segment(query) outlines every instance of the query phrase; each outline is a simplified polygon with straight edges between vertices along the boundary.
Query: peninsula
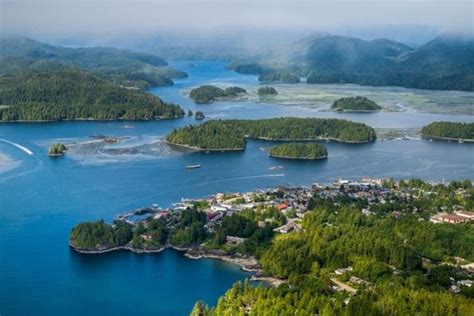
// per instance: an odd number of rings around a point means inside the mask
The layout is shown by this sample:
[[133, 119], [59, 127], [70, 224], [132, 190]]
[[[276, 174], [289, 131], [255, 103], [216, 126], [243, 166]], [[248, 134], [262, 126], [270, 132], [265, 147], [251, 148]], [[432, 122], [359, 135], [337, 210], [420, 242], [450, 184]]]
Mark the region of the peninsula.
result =
[[183, 116], [184, 112], [179, 106], [163, 102], [160, 98], [143, 91], [121, 87], [105, 79], [71, 66], [46, 72], [36, 71], [26, 71], [8, 75], [0, 76], [0, 104], [5, 105], [0, 108], [0, 122], [29, 121], [93, 120], [150, 120], [162, 118], [173, 118]]
[[284, 159], [307, 160], [314, 160], [327, 158], [328, 153], [326, 147], [322, 145], [315, 143], [289, 143], [271, 147], [268, 152], [271, 157]]
[[374, 129], [364, 124], [345, 120], [333, 119], [309, 118], [296, 118], [287, 117], [283, 118], [278, 118], [254, 120], [210, 120], [201, 125], [191, 125], [178, 129], [176, 129], [167, 136], [167, 141], [171, 144], [202, 150], [241, 150], [245, 149], [247, 138], [275, 141], [292, 141], [331, 140], [348, 143], [364, 143], [373, 141], [377, 138]]

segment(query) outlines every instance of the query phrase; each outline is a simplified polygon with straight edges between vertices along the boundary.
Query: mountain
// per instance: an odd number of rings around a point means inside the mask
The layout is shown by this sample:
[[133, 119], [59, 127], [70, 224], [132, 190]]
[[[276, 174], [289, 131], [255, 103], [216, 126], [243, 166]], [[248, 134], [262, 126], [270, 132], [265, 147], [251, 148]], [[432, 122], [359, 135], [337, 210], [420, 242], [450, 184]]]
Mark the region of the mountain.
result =
[[335, 83], [342, 82], [378, 86], [400, 86], [410, 88], [448, 90], [474, 91], [474, 40], [469, 38], [449, 37], [439, 37], [416, 49], [412, 49], [403, 44], [385, 39], [369, 41], [338, 36], [328, 36], [315, 39], [309, 47], [303, 64], [308, 75], [307, 83]]
[[54, 65], [59, 65], [56, 69], [48, 71], [36, 70], [23, 70], [10, 74], [0, 76], [0, 121], [64, 120], [83, 119], [110, 120], [124, 119], [135, 120], [155, 119], [162, 117], [177, 117], [185, 114], [179, 106], [165, 103], [157, 97], [137, 89], [124, 88], [78, 68], [54, 63]]
[[399, 56], [412, 50], [411, 48], [403, 44], [385, 39], [379, 39], [371, 41], [367, 41], [355, 38], [330, 35], [332, 36], [323, 36], [315, 39], [309, 46], [306, 55], [306, 64], [312, 69], [317, 71], [346, 72], [356, 72], [374, 70], [381, 66], [385, 66], [391, 63]]
[[44, 61], [57, 62], [69, 65], [74, 65], [86, 70], [92, 71], [100, 76], [125, 86], [131, 86], [146, 89], [152, 86], [169, 85], [173, 84], [172, 78], [181, 77], [185, 77], [186, 73], [177, 70], [167, 66], [167, 62], [162, 58], [152, 54], [145, 53], [106, 47], [69, 48], [54, 46], [32, 40], [27, 38], [17, 37], [9, 37], [7, 38], [0, 38], [0, 61], [6, 58], [10, 61], [15, 61], [17, 67], [27, 67], [32, 65], [38, 61]]

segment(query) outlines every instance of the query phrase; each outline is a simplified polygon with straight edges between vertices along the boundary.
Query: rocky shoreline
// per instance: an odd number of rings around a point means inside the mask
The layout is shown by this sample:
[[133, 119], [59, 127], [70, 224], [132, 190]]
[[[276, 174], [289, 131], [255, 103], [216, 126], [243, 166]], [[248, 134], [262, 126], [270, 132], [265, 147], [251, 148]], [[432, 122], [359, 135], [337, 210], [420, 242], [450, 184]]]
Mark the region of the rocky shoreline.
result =
[[260, 267], [256, 258], [251, 256], [246, 256], [238, 254], [227, 254], [221, 250], [212, 250], [206, 249], [200, 246], [184, 247], [173, 246], [168, 244], [159, 248], [153, 249], [140, 249], [134, 248], [130, 245], [120, 246], [108, 248], [94, 249], [77, 249], [70, 241], [69, 246], [75, 251], [82, 254], [100, 254], [112, 252], [114, 251], [125, 250], [140, 254], [151, 253], [159, 253], [167, 249], [172, 249], [177, 251], [184, 252], [184, 256], [190, 259], [196, 260], [201, 259], [211, 259], [225, 261], [239, 266], [241, 270], [252, 273], [250, 280], [253, 281], [261, 281], [277, 287], [287, 281], [280, 279], [270, 276], [265, 275]]

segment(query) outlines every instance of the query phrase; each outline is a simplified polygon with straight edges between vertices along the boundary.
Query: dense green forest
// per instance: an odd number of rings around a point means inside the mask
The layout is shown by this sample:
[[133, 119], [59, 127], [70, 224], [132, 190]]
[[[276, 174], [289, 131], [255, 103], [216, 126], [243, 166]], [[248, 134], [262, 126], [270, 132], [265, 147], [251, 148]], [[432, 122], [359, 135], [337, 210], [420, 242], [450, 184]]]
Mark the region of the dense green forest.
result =
[[288, 143], [271, 147], [268, 152], [270, 156], [281, 158], [302, 159], [315, 159], [326, 158], [328, 154], [325, 146], [319, 144], [313, 143]]
[[201, 125], [192, 125], [184, 127], [180, 129], [176, 129], [167, 136], [167, 140], [171, 143], [211, 150], [214, 149], [241, 149], [245, 148], [245, 138], [256, 138], [267, 139], [276, 141], [283, 140], [292, 140], [294, 141], [303, 140], [331, 139], [343, 142], [369, 142], [375, 140], [376, 136], [375, 131], [370, 127], [364, 124], [344, 120], [332, 119], [306, 118], [290, 118], [281, 118], [254, 120], [214, 120], [206, 122]]
[[338, 111], [375, 111], [380, 110], [383, 108], [373, 101], [365, 97], [357, 96], [355, 97], [347, 97], [341, 98], [333, 102], [331, 109]]
[[474, 123], [468, 123], [446, 122], [432, 122], [422, 128], [421, 133], [423, 137], [432, 138], [443, 138], [460, 139], [465, 140], [474, 141]]
[[277, 90], [273, 87], [265, 86], [264, 87], [260, 87], [258, 90], [258, 94], [259, 96], [276, 95], [278, 94]]
[[[0, 39], [0, 74], [11, 74], [21, 71], [36, 69], [39, 64], [47, 63], [56, 67], [73, 65], [94, 73], [100, 77], [111, 81], [116, 84], [143, 89], [147, 89], [154, 86], [169, 85], [173, 84], [172, 78], [178, 78], [187, 77], [186, 73], [167, 66], [167, 62], [161, 58], [152, 54], [145, 53], [107, 47], [68, 48], [49, 45], [20, 37], [7, 37]], [[45, 72], [48, 68], [42, 68]]]
[[[371, 204], [372, 215], [364, 215], [361, 211], [365, 205], [364, 199], [353, 199], [346, 197], [314, 197], [311, 210], [303, 219], [303, 230], [274, 236], [271, 243], [266, 239], [254, 254], [267, 274], [286, 279], [288, 283], [275, 287], [256, 286], [238, 282], [220, 298], [216, 306], [211, 309], [201, 301], [196, 303], [191, 315], [402, 315], [471, 315], [474, 311], [474, 293], [469, 286], [463, 286], [460, 295], [454, 295], [448, 291], [452, 280], [473, 279], [468, 274], [451, 265], [426, 263], [427, 258], [439, 263], [450, 258], [459, 257], [472, 261], [474, 257], [474, 224], [434, 224], [423, 218], [435, 209], [439, 211], [441, 206], [449, 208], [459, 203], [468, 209], [473, 206], [472, 194], [474, 190], [470, 181], [454, 182], [447, 185], [431, 185], [416, 179], [401, 183], [400, 189], [422, 190], [432, 194], [421, 196], [417, 199], [389, 203], [393, 210], [402, 210], [400, 217], [376, 212], [378, 208], [388, 206], [381, 203]], [[349, 295], [343, 291], [334, 291], [331, 286], [335, 277], [341, 282], [350, 283], [357, 291], [357, 295]], [[335, 269], [349, 267], [353, 269], [338, 276], [334, 273]], [[455, 194], [457, 188], [467, 188], [466, 194]], [[418, 210], [418, 205], [424, 205], [423, 211]], [[252, 217], [247, 214], [242, 214], [248, 219]]]
[[78, 69], [70, 67], [56, 71], [45, 72], [39, 71], [22, 71], [12, 75], [6, 75], [0, 76], [0, 121], [64, 120], [81, 119], [114, 120], [118, 119], [141, 120], [154, 119], [162, 117], [170, 118], [184, 115], [183, 111], [179, 106], [165, 103], [157, 97], [139, 90], [122, 88], [108, 81]]
[[212, 103], [213, 101], [225, 98], [234, 97], [240, 94], [246, 93], [246, 90], [240, 87], [228, 87], [224, 89], [211, 85], [204, 85], [197, 88], [192, 89], [190, 93], [190, 98], [194, 100], [197, 103], [201, 104], [205, 104]]
[[78, 248], [78, 249], [87, 250], [106, 249], [127, 244], [132, 239], [132, 231], [130, 226], [118, 223], [114, 227], [101, 220], [94, 222], [87, 222], [78, 224], [71, 230], [70, 239], [71, 245]]

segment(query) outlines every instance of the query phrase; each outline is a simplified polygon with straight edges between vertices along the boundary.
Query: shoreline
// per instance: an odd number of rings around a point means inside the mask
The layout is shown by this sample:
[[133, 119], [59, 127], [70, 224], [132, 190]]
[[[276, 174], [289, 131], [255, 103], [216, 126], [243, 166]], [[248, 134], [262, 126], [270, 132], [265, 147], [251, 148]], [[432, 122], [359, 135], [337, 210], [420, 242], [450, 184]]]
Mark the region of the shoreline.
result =
[[[291, 139], [274, 139], [263, 137], [245, 137], [245, 139], [260, 140], [276, 142], [303, 142], [326, 141], [334, 141], [339, 143], [352, 144], [364, 144], [374, 142], [376, 141], [376, 138], [372, 140], [362, 141], [343, 141], [335, 138], [331, 138], [327, 137], [326, 138], [320, 137], [312, 139], [299, 139], [295, 140]], [[242, 151], [246, 149], [246, 147], [240, 148], [231, 148], [209, 149], [203, 148], [189, 145], [185, 144], [174, 143], [165, 139], [165, 142], [169, 145], [180, 147], [188, 149], [192, 149], [198, 151], [208, 151], [212, 152], [225, 151]]]
[[230, 148], [212, 149], [208, 149], [182, 144], [174, 143], [165, 139], [165, 141], [168, 145], [180, 147], [197, 151], [202, 151], [207, 152], [205, 151], [215, 152], [222, 151], [226, 152], [233, 151], [242, 151], [246, 149], [245, 147], [241, 148]]
[[168, 244], [156, 249], [137, 249], [127, 245], [103, 249], [89, 250], [84, 250], [74, 247], [70, 241], [69, 246], [75, 251], [81, 254], [89, 255], [110, 253], [115, 251], [124, 250], [130, 251], [137, 254], [158, 253], [170, 249], [181, 252], [187, 258], [192, 260], [207, 259], [218, 260], [230, 263], [238, 266], [243, 271], [251, 273], [250, 281], [261, 281], [277, 287], [287, 281], [271, 276], [264, 275], [263, 271], [260, 267], [256, 258], [251, 256], [244, 256], [236, 254], [226, 254], [219, 250], [207, 250], [200, 246], [190, 247], [181, 247]]
[[457, 142], [461, 141], [467, 143], [474, 143], [474, 139], [453, 138], [450, 137], [434, 136], [424, 134], [420, 134], [423, 139], [445, 141], [453, 141]]
[[283, 156], [273, 155], [269, 153], [268, 156], [274, 158], [280, 159], [297, 160], [318, 160], [327, 159], [328, 157], [327, 155], [319, 157], [314, 157], [316, 158], [310, 157], [297, 157]]
[[104, 119], [82, 118], [63, 119], [43, 120], [15, 120], [1, 121], [0, 119], [0, 124], [10, 123], [45, 123], [68, 122], [116, 122], [114, 121], [121, 122], [128, 121], [132, 122], [136, 122], [143, 121], [143, 122], [150, 121], [156, 121], [181, 118], [185, 117], [184, 113], [183, 115], [174, 116], [170, 117], [160, 116], [150, 119], [126, 119], [122, 118], [114, 119]]

